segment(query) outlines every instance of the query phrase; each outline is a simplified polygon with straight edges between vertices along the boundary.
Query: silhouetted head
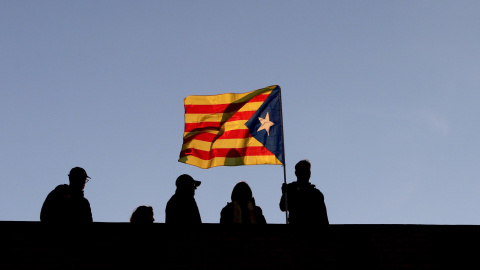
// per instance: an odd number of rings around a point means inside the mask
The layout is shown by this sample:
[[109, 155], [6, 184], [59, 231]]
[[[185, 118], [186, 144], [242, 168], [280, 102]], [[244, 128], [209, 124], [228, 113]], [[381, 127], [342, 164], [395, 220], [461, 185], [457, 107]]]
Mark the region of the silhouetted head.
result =
[[186, 174], [182, 174], [177, 178], [176, 183], [177, 190], [178, 190], [182, 192], [186, 192], [194, 194], [197, 187], [200, 186], [201, 182], [201, 181], [194, 180], [190, 175]]
[[132, 214], [130, 220], [131, 223], [142, 224], [147, 224], [155, 222], [153, 208], [150, 206], [146, 205], [142, 205], [142, 206], [137, 207]]
[[231, 200], [234, 201], [246, 202], [247, 201], [252, 199], [253, 195], [252, 196], [252, 191], [248, 184], [246, 182], [240, 181], [242, 182], [237, 183], [233, 189], [231, 196]]
[[295, 166], [295, 174], [299, 183], [302, 184], [309, 182], [309, 181], [311, 174], [311, 163], [307, 160], [306, 159], [298, 162]]
[[89, 177], [84, 169], [80, 167], [75, 167], [70, 170], [69, 177], [69, 184], [72, 189], [77, 191], [81, 191], [84, 190], [85, 184], [89, 181], [90, 177]]

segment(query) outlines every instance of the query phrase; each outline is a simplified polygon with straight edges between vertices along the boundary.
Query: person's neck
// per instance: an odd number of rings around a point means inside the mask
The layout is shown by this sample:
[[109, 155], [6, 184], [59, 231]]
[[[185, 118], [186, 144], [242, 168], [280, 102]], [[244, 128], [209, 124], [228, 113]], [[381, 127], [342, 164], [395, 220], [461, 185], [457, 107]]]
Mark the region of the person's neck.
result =
[[194, 194], [191, 190], [190, 190], [177, 189], [176, 192], [176, 194], [183, 196], [192, 196], [193, 198]]
[[310, 185], [310, 182], [308, 180], [304, 181], [306, 180], [300, 181], [302, 180], [297, 180], [297, 183], [300, 188], [306, 187]]
[[83, 196], [84, 192], [84, 190], [82, 189], [74, 188], [71, 186], [69, 186], [70, 190], [70, 193], [75, 196], [78, 195]]

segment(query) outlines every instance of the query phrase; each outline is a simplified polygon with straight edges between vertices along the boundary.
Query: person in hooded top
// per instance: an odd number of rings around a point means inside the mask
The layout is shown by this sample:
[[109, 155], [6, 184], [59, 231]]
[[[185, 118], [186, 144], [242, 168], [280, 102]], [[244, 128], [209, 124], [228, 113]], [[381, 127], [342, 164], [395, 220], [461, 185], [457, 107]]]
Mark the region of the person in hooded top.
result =
[[69, 184], [58, 185], [54, 190], [49, 193], [44, 202], [41, 209], [40, 218], [41, 222], [48, 223], [89, 223], [93, 222], [90, 204], [88, 200], [84, 196], [84, 189], [86, 184], [90, 178], [82, 167], [73, 167], [68, 175], [69, 179]]
[[182, 174], [177, 178], [176, 183], [176, 190], [174, 195], [170, 199], [167, 203], [165, 211], [165, 223], [168, 224], [186, 225], [195, 224], [202, 224], [201, 218], [197, 204], [194, 197], [195, 191], [201, 182], [193, 179], [190, 175], [186, 174]]
[[[309, 182], [311, 174], [311, 163], [307, 160], [300, 160], [295, 167], [295, 174], [297, 178], [297, 181], [287, 184], [282, 184], [282, 196], [279, 204], [281, 211], [289, 210], [289, 216], [288, 218], [289, 224], [322, 225], [328, 225], [329, 223], [326, 207], [324, 201], [324, 196], [321, 191], [317, 189], [314, 185]], [[285, 200], [287, 203], [287, 209], [285, 205]]]
[[255, 201], [252, 194], [252, 190], [246, 182], [241, 181], [235, 185], [231, 195], [231, 201], [222, 210], [220, 216], [220, 224], [266, 224], [266, 220], [264, 216], [261, 208], [255, 205]]

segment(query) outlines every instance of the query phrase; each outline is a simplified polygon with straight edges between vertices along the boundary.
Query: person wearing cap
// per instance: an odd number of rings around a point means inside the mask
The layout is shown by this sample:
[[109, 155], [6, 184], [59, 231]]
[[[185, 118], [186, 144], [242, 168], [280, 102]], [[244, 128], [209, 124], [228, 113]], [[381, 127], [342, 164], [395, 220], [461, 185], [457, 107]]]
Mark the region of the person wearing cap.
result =
[[176, 183], [176, 190], [174, 195], [170, 199], [167, 203], [165, 211], [165, 223], [172, 224], [182, 225], [195, 224], [202, 224], [201, 218], [197, 204], [194, 197], [195, 191], [201, 182], [193, 179], [190, 175], [186, 174], [182, 174], [177, 178]]
[[[291, 183], [282, 185], [282, 194], [279, 206], [282, 212], [288, 209], [289, 213], [288, 220], [289, 224], [316, 225], [329, 225], [327, 211], [324, 200], [324, 196], [322, 192], [309, 182], [311, 175], [311, 163], [307, 160], [300, 160], [295, 166], [295, 174], [298, 180]], [[287, 209], [285, 206], [285, 199], [287, 203]]]
[[50, 223], [89, 223], [93, 222], [91, 208], [89, 202], [84, 196], [84, 191], [85, 185], [89, 180], [90, 178], [82, 167], [75, 167], [70, 170], [69, 177], [69, 184], [58, 185], [54, 190], [50, 192], [45, 200], [41, 209], [40, 218], [41, 222]]

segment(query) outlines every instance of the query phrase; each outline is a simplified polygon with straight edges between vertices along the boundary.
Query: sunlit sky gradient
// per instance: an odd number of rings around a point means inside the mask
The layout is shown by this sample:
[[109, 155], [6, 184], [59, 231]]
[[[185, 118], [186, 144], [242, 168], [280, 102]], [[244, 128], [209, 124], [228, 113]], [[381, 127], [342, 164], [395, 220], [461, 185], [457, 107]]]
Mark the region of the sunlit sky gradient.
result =
[[14, 1], [0, 0], [0, 174], [0, 220], [38, 221], [41, 206], [46, 196], [55, 186], [68, 182], [67, 174], [74, 165], [84, 167], [92, 178], [84, 192], [91, 204], [94, 222], [127, 222], [134, 208], [142, 204], [153, 205], [156, 222], [165, 222], [165, 204], [175, 191], [174, 180], [184, 172], [203, 182], [195, 196], [204, 223], [219, 223], [221, 210], [230, 199], [231, 190], [238, 181], [248, 181], [268, 223], [285, 223], [285, 215], [278, 208], [283, 180], [283, 167], [276, 165], [218, 167], [205, 170], [178, 162], [184, 125], [183, 99], [189, 95], [210, 95], [224, 93], [242, 93], [277, 84], [282, 87], [287, 177], [289, 182], [295, 180], [293, 166], [304, 157], [312, 162], [312, 182], [324, 192], [330, 223], [338, 224], [480, 224], [480, 130], [478, 118], [480, 114], [480, 1]]

